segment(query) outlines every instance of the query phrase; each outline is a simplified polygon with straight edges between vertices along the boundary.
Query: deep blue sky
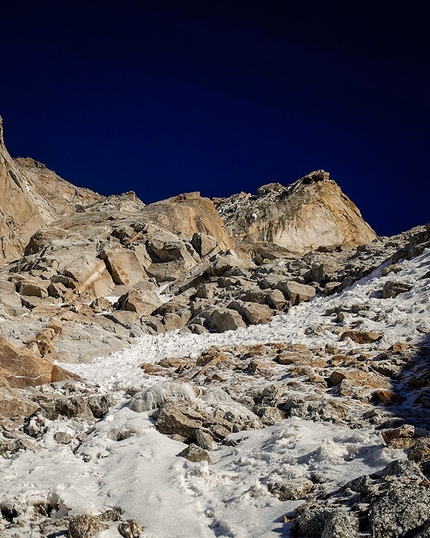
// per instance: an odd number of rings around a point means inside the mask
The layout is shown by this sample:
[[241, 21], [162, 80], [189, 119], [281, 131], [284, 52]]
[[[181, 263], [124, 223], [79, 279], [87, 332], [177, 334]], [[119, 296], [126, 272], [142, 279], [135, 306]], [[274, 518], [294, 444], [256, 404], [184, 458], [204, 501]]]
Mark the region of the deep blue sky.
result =
[[430, 102], [430, 29], [423, 2], [394, 2], [352, 3], [357, 7], [346, 7], [344, 1], [196, 0], [0, 0], [0, 47], [1, 55], [0, 112], [4, 119], [6, 144], [12, 156], [31, 156], [76, 185], [86, 186], [106, 195], [133, 190], [147, 203], [195, 189], [207, 196], [225, 196], [242, 190], [253, 193], [260, 184], [276, 181], [286, 185], [315, 169], [325, 168], [359, 207], [364, 217], [380, 235], [394, 234], [430, 220], [430, 202], [428, 173]]

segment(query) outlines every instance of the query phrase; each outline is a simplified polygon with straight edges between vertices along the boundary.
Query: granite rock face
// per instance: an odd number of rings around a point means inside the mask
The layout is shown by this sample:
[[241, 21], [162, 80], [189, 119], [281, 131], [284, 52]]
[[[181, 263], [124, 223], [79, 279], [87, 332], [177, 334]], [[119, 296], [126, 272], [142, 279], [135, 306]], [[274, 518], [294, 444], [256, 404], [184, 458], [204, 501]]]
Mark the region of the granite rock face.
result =
[[321, 247], [353, 247], [370, 242], [377, 237], [375, 233], [362, 218], [359, 210], [334, 181], [330, 180], [327, 172], [319, 170], [307, 175], [287, 187], [277, 184], [271, 184], [260, 187], [255, 195], [242, 193], [216, 201], [216, 206], [230, 234], [237, 240], [245, 242], [247, 250], [264, 252], [268, 250], [268, 244], [272, 244], [296, 255], [301, 255]]

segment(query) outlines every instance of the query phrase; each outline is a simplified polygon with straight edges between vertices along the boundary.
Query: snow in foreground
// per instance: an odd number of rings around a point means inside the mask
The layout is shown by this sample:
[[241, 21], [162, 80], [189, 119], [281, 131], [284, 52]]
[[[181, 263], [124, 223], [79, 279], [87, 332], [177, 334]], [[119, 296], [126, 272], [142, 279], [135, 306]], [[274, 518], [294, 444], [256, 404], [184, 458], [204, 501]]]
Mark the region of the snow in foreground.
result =
[[[214, 464], [192, 463], [177, 455], [186, 446], [159, 433], [154, 427], [148, 413], [135, 413], [124, 405], [129, 399], [125, 393], [130, 387], [145, 388], [161, 380], [143, 373], [137, 366], [142, 362], [155, 362], [166, 356], [196, 357], [204, 349], [213, 345], [247, 344], [269, 342], [303, 343], [312, 348], [331, 341], [346, 351], [352, 346], [347, 340], [340, 342], [334, 333], [324, 328], [327, 323], [326, 309], [341, 304], [366, 303], [379, 321], [365, 320], [359, 329], [377, 331], [384, 334], [380, 347], [385, 348], [397, 341], [419, 342], [423, 331], [430, 328], [430, 279], [418, 281], [430, 268], [430, 254], [426, 252], [413, 260], [401, 262], [403, 269], [396, 279], [413, 285], [412, 290], [394, 299], [379, 300], [376, 293], [390, 276], [382, 277], [379, 270], [336, 297], [320, 298], [293, 308], [285, 315], [277, 317], [269, 324], [222, 334], [193, 335], [170, 333], [156, 337], [142, 337], [134, 347], [94, 360], [91, 364], [65, 365], [104, 392], [113, 392], [118, 402], [103, 420], [99, 421], [74, 455], [68, 445], [60, 445], [53, 439], [56, 432], [79, 431], [80, 426], [75, 420], [58, 419], [49, 424], [48, 431], [40, 442], [41, 450], [37, 452], [21, 452], [11, 459], [0, 459], [2, 482], [0, 502], [18, 506], [31, 506], [51, 499], [58, 503], [60, 512], [97, 514], [111, 508], [121, 507], [125, 517], [137, 520], [145, 530], [142, 536], [156, 538], [167, 537], [188, 538], [223, 536], [250, 538], [288, 535], [289, 529], [282, 517], [304, 501], [280, 501], [261, 484], [267, 477], [299, 478], [310, 474], [330, 491], [352, 478], [380, 469], [393, 459], [402, 457], [402, 452], [388, 449], [372, 427], [354, 430], [340, 425], [310, 422], [298, 418], [286, 419], [272, 427], [233, 434], [228, 438], [240, 442], [223, 445], [211, 455]], [[98, 534], [99, 538], [119, 538], [116, 526]], [[22, 521], [22, 536], [33, 536], [24, 514]], [[305, 332], [308, 326], [322, 326], [321, 331]], [[117, 432], [127, 432], [119, 442]]]

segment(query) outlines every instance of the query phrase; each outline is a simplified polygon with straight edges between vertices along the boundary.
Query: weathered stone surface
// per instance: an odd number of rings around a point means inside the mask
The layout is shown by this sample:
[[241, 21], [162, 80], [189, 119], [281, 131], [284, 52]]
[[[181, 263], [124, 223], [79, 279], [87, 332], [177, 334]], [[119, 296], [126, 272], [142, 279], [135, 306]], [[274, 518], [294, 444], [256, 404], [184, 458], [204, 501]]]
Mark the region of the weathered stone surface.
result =
[[200, 429], [196, 431], [196, 444], [200, 447], [206, 450], [213, 450], [214, 448], [215, 442], [214, 444], [214, 439], [210, 432], [203, 429]]
[[355, 538], [358, 536], [359, 528], [359, 523], [358, 518], [351, 515], [341, 510], [335, 510], [337, 511], [326, 513], [323, 531], [320, 538]]
[[50, 281], [38, 279], [34, 279], [32, 280], [23, 280], [17, 283], [17, 288], [20, 295], [29, 296], [33, 296], [37, 297], [44, 298], [48, 297], [48, 289], [50, 285]]
[[342, 333], [340, 338], [341, 342], [349, 338], [354, 342], [360, 344], [367, 344], [376, 342], [382, 338], [381, 334], [369, 331], [353, 331], [349, 330]]
[[64, 272], [65, 276], [71, 277], [76, 283], [76, 289], [82, 293], [86, 293], [90, 296], [97, 297], [108, 294], [113, 288], [114, 284], [103, 260], [86, 255], [82, 255], [67, 266]]
[[271, 291], [269, 295], [267, 295], [267, 301], [272, 308], [279, 310], [280, 310], [284, 309], [286, 305], [286, 301], [284, 296], [282, 292], [278, 289], [274, 289], [276, 290]]
[[393, 446], [393, 441], [396, 441], [400, 439], [404, 440], [405, 439], [410, 439], [414, 437], [415, 433], [415, 427], [412, 425], [405, 425], [394, 429], [383, 431], [381, 434], [384, 440], [389, 446]]
[[220, 333], [231, 330], [235, 330], [239, 328], [245, 328], [246, 325], [239, 313], [237, 311], [225, 308], [221, 308], [213, 311], [207, 318], [207, 320], [210, 325], [216, 332]]
[[134, 251], [126, 249], [117, 249], [109, 251], [105, 251], [102, 255], [113, 280], [115, 284], [122, 285], [133, 286], [142, 281], [148, 278], [137, 256]]
[[192, 235], [191, 243], [201, 258], [211, 255], [215, 254], [220, 251], [219, 245], [215, 238], [211, 236], [204, 233], [197, 232]]
[[0, 336], [0, 378], [8, 383], [11, 387], [20, 388], [39, 385], [67, 379], [79, 379], [77, 376], [52, 363], [53, 362], [35, 355], [29, 350], [18, 350], [5, 339]]
[[430, 460], [430, 437], [421, 438], [414, 440], [416, 441], [408, 453], [408, 460], [412, 461], [416, 463], [421, 463]]
[[302, 302], [307, 301], [315, 295], [315, 289], [311, 286], [306, 285], [293, 281], [282, 281], [277, 284], [276, 288], [283, 292], [293, 305], [296, 305]]
[[123, 538], [138, 538], [141, 536], [142, 528], [135, 520], [129, 519], [130, 520], [122, 521], [118, 526], [118, 531]]
[[266, 324], [271, 320], [272, 316], [272, 312], [269, 306], [260, 304], [252, 303], [247, 303], [243, 308], [243, 313], [245, 317], [249, 324], [253, 325], [260, 324]]
[[24, 397], [19, 391], [12, 388], [10, 386], [6, 381], [0, 379], [0, 420], [7, 419], [16, 419], [23, 420], [34, 413], [37, 409], [38, 405]]
[[120, 309], [131, 311], [143, 315], [151, 315], [162, 303], [158, 296], [153, 292], [145, 290], [134, 289], [119, 297], [117, 304]]
[[367, 372], [362, 370], [348, 369], [342, 370], [334, 370], [330, 376], [330, 382], [334, 385], [338, 385], [346, 381], [355, 386], [366, 386], [374, 388], [388, 388], [392, 386], [385, 378], [373, 372]]
[[430, 493], [429, 488], [423, 485], [416, 483], [412, 489], [406, 485], [393, 483], [389, 485], [386, 491], [373, 504], [369, 516], [373, 538], [399, 538], [408, 535], [413, 536], [415, 530], [418, 531], [420, 526], [430, 518]]
[[300, 255], [322, 246], [329, 247], [343, 245], [351, 247], [372, 241], [376, 236], [373, 230], [364, 222], [358, 209], [342, 192], [336, 183], [329, 179], [329, 174], [320, 170], [309, 174], [292, 185], [260, 190], [258, 197], [242, 193], [223, 200], [217, 200], [216, 205], [230, 233], [238, 240], [243, 242], [243, 248], [258, 249], [261, 243], [270, 243]]
[[188, 407], [175, 405], [174, 403], [166, 402], [161, 408], [157, 418], [156, 427], [161, 433], [173, 435], [174, 434], [179, 435], [185, 438], [195, 438], [196, 431], [201, 428], [204, 422], [207, 418], [198, 411]]
[[212, 461], [208, 453], [204, 449], [199, 446], [195, 444], [191, 443], [189, 446], [179, 453], [179, 456], [181, 456], [192, 462], [197, 462], [206, 461], [210, 464], [212, 464]]
[[312, 490], [314, 485], [312, 481], [308, 479], [304, 478], [299, 478], [297, 479], [292, 479], [282, 482], [274, 482], [270, 481], [268, 484], [268, 488], [270, 492], [278, 497], [280, 501], [294, 500], [303, 498]]
[[228, 234], [220, 217], [213, 204], [208, 198], [201, 197], [199, 193], [188, 193], [175, 197], [146, 206], [142, 212], [142, 217], [150, 220], [159, 226], [166, 230], [176, 233], [180, 230], [186, 237], [191, 237], [196, 233], [203, 233], [209, 235], [215, 239], [222, 249], [226, 250], [232, 247], [232, 242]]

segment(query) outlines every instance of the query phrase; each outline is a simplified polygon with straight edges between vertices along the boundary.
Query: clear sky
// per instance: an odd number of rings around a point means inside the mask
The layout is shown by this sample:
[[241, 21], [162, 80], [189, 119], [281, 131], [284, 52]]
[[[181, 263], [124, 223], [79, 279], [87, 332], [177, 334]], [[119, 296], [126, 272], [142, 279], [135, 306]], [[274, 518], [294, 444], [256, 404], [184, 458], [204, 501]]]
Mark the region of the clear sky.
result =
[[1, 54], [0, 113], [4, 119], [5, 141], [12, 156], [31, 156], [76, 185], [86, 186], [106, 195], [132, 190], [146, 203], [196, 189], [206, 196], [225, 196], [241, 191], [254, 192], [259, 185], [276, 181], [285, 185], [320, 167], [328, 171], [361, 210], [364, 217], [380, 235], [390, 235], [430, 221], [430, 202], [428, 173], [430, 102], [430, 23], [423, 2], [375, 2], [212, 0], [0, 0], [0, 46]]

